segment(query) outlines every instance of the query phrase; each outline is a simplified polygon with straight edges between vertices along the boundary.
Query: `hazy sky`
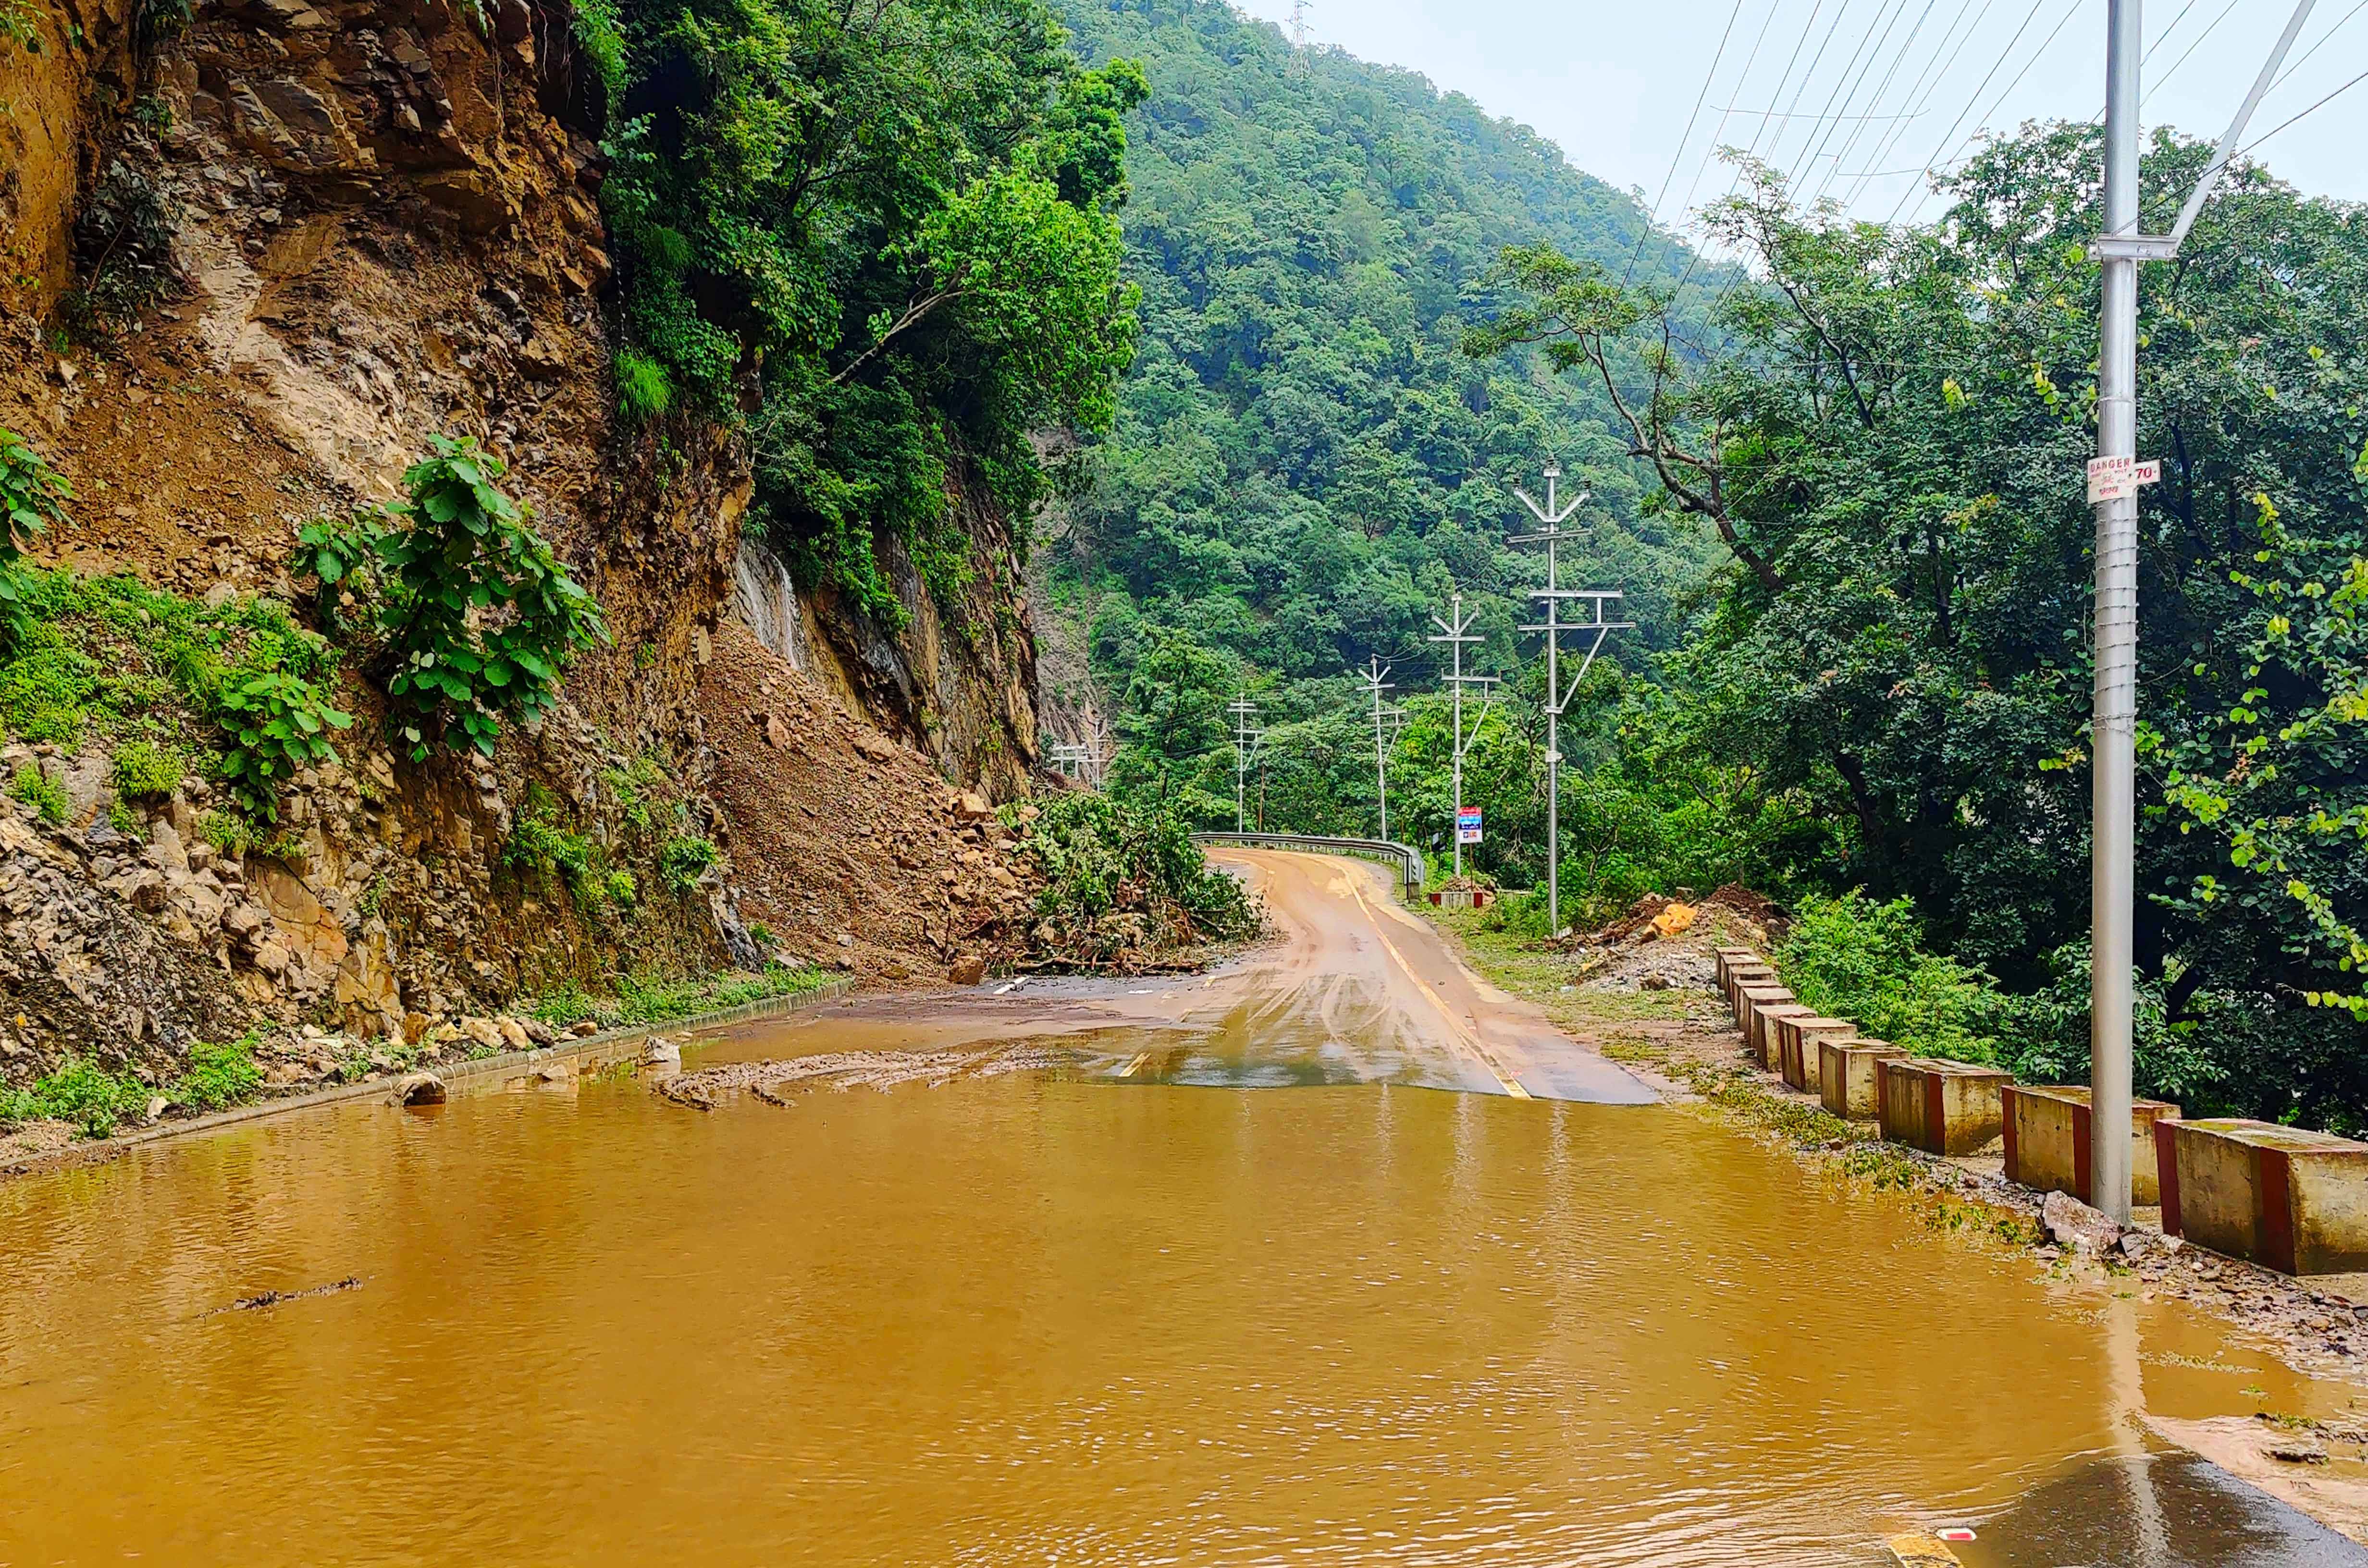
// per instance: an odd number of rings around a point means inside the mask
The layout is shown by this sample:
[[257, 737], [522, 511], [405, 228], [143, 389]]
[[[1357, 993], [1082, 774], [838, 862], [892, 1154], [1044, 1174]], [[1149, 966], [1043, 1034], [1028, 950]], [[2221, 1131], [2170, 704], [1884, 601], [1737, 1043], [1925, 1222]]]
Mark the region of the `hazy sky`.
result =
[[[1718, 144], [1751, 145], [1796, 174], [1812, 156], [1806, 187], [1840, 198], [1862, 217], [1915, 212], [1924, 166], [1958, 156], [1972, 131], [2043, 118], [2089, 118], [2102, 111], [2105, 0], [1312, 0], [1304, 14], [1311, 41], [1340, 46], [1361, 58], [1409, 67], [1554, 139], [1576, 165], [1622, 187], [1640, 187], [1668, 222], [1725, 193], [1732, 170], [1705, 159]], [[2215, 141], [2293, 12], [2293, 0], [2154, 0], [2146, 8], [2144, 119]], [[2305, 192], [2368, 199], [2368, 82], [2363, 82], [2262, 144], [2257, 156]], [[2368, 0], [2320, 0], [2248, 135], [2249, 143], [2368, 68]], [[1288, 24], [1292, 0], [1237, 0], [1248, 13]]]

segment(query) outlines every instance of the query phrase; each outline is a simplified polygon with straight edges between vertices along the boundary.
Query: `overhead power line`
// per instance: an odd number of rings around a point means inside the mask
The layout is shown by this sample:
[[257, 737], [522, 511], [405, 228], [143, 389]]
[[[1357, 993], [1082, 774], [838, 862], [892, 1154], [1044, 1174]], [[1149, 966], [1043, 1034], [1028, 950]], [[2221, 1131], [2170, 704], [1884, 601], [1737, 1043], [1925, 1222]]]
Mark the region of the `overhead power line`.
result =
[[[1918, 21], [1877, 90], [1873, 102], [1880, 103], [1889, 92], [1892, 82], [1913, 51], [1917, 40], [1921, 35], [1931, 8], [1930, 0], [1926, 11]], [[1818, 190], [1821, 198], [1831, 188], [1834, 181], [1843, 176], [1844, 167], [1857, 152], [1866, 130], [1863, 124], [1855, 129], [1836, 155], [1833, 166]], [[1913, 100], [1915, 87], [1912, 84], [1903, 103]], [[1885, 138], [1878, 134], [1873, 148], [1879, 149]], [[1871, 149], [1868, 154], [1869, 166], [1874, 161], [1875, 151]], [[1950, 31], [1955, 27], [1952, 19]], [[1960, 12], [1964, 8], [1961, 0]]]
[[[2062, 17], [1979, 119], [1963, 140], [1952, 141], [1965, 117], [1963, 111], [1922, 169], [1922, 179], [1905, 192], [1885, 222], [1896, 222], [1913, 198], [1918, 205], [1930, 194], [1929, 182], [1934, 171], [1952, 162], [2003, 103], [2079, 8], [2084, 0], [2073, 0]], [[2014, 52], [2017, 45], [2043, 9], [2045, 0], [2035, 0], [2028, 15], [1976, 88], [1966, 108], [1969, 112]]]
[[2144, 89], [2139, 105], [2141, 110], [2159, 88], [2167, 83], [2234, 11], [2241, 0], [2228, 0], [2228, 4], [2161, 75], [2153, 79]]
[[2272, 89], [2282, 85], [2363, 9], [2368, 9], [2368, 0], [2359, 0], [2351, 10], [2330, 27], [2326, 34], [2280, 73], [2272, 84]]
[[2368, 72], [2362, 72], [2304, 109], [2246, 145], [2242, 152], [2248, 154], [2274, 136], [2340, 96], [2368, 78]]
[[[1982, 0], [1982, 8], [1975, 12], [1972, 5], [1960, 5], [1956, 17], [1925, 62], [1925, 66], [1902, 101], [1916, 105], [1916, 119], [1922, 119], [1940, 93], [1942, 82], [1949, 81], [1949, 72], [1956, 68], [1956, 58], [1981, 30], [1994, 0]], [[1911, 168], [1899, 168], [1898, 172], [1877, 167], [1882, 164], [1889, 164], [1908, 131], [1907, 120], [1902, 120], [1866, 157], [1866, 167], [1859, 171], [1859, 181], [1842, 199], [1842, 205], [1850, 206], [1866, 191], [1866, 182], [1906, 173], [1917, 173]], [[1960, 37], [1956, 29], [1969, 13], [1974, 23]]]
[[1645, 244], [1651, 236], [1661, 207], [1667, 196], [1708, 95], [1742, 7], [1742, 0], [1735, 0], [1726, 26], [1680, 140], [1675, 150], [1660, 192], [1649, 212], [1622, 277], [1623, 285], [1629, 281]]
[[[1729, 117], [1733, 109], [1722, 110], [1719, 122], [1710, 138], [1679, 209], [1680, 214], [1691, 210], [1694, 194], [1718, 149]], [[1738, 94], [1747, 85], [1769, 30], [1783, 0], [1770, 0], [1769, 10], [1736, 84]], [[1685, 275], [1680, 278], [1679, 289], [1691, 275], [1699, 254], [1698, 249], [1690, 260]], [[1673, 224], [1667, 244], [1679, 244]], [[1656, 266], [1666, 265], [1666, 257]]]

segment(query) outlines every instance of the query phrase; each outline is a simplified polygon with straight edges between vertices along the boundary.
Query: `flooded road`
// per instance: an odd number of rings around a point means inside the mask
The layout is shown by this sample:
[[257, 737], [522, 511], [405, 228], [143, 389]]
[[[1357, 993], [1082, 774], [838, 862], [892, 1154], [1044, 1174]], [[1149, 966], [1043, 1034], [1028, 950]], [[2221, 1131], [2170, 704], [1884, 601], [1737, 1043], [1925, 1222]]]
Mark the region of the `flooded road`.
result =
[[[1256, 856], [1286, 939], [1224, 975], [952, 1001], [888, 998], [735, 1032], [691, 1062], [1027, 1038], [1063, 1044], [1068, 1064], [1042, 1073], [680, 1109], [629, 1079], [461, 1098], [428, 1114], [347, 1106], [0, 1187], [0, 1563], [472, 1564], [1864, 1563], [1885, 1532], [1971, 1523], [1967, 1563], [2358, 1563], [2360, 1552], [2189, 1460], [2147, 1455], [2135, 1416], [2343, 1410], [2351, 1390], [2306, 1384], [2201, 1317], [2045, 1283], [2030, 1262], [1932, 1233], [1903, 1200], [1850, 1188], [1676, 1108], [1468, 975], [1356, 865]], [[359, 1287], [245, 1312], [233, 1300], [351, 1278]]]

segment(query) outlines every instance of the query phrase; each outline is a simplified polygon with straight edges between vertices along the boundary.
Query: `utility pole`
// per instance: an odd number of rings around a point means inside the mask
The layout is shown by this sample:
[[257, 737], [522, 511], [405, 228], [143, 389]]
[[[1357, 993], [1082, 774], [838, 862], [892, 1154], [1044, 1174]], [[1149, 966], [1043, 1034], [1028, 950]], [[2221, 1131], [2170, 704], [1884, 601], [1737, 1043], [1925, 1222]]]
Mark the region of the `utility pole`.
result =
[[2139, 234], [2142, 0], [2109, 0], [2104, 167], [2104, 234], [2092, 248], [2102, 259], [2097, 457], [2089, 464], [2088, 493], [2096, 521], [2092, 729], [2091, 1198], [2100, 1210], [2123, 1225], [2130, 1221], [2133, 1096], [2135, 753], [2137, 670], [2137, 489], [2158, 476], [2158, 465], [2136, 460], [2137, 283], [2140, 261], [2173, 259], [2310, 13], [2315, 0], [2301, 1], [2168, 236]]
[[1469, 738], [1475, 738], [1493, 697], [1497, 677], [1479, 675], [1465, 676], [1461, 665], [1463, 645], [1483, 642], [1482, 638], [1467, 633], [1477, 612], [1464, 614], [1460, 592], [1452, 597], [1450, 619], [1432, 618], [1441, 633], [1427, 639], [1433, 642], [1446, 642], [1452, 647], [1452, 673], [1447, 677], [1452, 695], [1452, 754], [1454, 824], [1453, 875], [1462, 876], [1463, 767], [1469, 742], [1463, 725], [1463, 690], [1468, 684], [1480, 687], [1481, 704]]
[[1246, 780], [1250, 753], [1263, 736], [1263, 729], [1253, 728], [1253, 722], [1258, 716], [1257, 705], [1245, 693], [1230, 704], [1228, 710], [1235, 719], [1235, 747], [1236, 755], [1236, 832], [1247, 831], [1246, 804]]
[[[1547, 585], [1530, 596], [1545, 601], [1545, 621], [1520, 627], [1522, 631], [1542, 632], [1546, 636], [1548, 742], [1548, 812], [1547, 863], [1550, 935], [1560, 935], [1558, 884], [1559, 853], [1558, 810], [1560, 765], [1559, 720], [1611, 631], [1633, 628], [1634, 623], [1606, 619], [1606, 604], [1622, 599], [1621, 591], [1562, 589], [1558, 583], [1558, 546], [1561, 541], [1581, 538], [1579, 530], [1564, 530], [1561, 526], [1590, 498], [1590, 492], [1582, 492], [1565, 506], [1557, 506], [1555, 485], [1562, 471], [1552, 459], [1543, 468], [1548, 495], [1543, 506], [1517, 486], [1514, 492], [1543, 527], [1538, 532], [1510, 537], [1508, 544], [1543, 542], [1547, 549]], [[1588, 638], [1579, 669], [1565, 689], [1560, 680], [1558, 659], [1560, 636], [1567, 631]], [[1588, 600], [1590, 613], [1585, 621], [1565, 621], [1559, 616], [1559, 604], [1565, 600]]]
[[1381, 839], [1389, 838], [1386, 795], [1386, 753], [1385, 722], [1393, 726], [1403, 717], [1403, 710], [1384, 705], [1383, 693], [1395, 688], [1385, 678], [1391, 667], [1372, 655], [1366, 671], [1357, 672], [1358, 677], [1367, 684], [1371, 694], [1376, 748], [1377, 785]]

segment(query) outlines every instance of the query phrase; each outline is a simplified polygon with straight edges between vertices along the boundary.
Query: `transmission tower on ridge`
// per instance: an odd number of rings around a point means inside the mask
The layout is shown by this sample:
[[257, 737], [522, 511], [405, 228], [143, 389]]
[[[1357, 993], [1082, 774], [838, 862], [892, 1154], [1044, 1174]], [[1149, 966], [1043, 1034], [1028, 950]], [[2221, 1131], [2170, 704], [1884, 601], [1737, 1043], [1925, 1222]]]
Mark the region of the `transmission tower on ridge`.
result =
[[1291, 37], [1293, 54], [1290, 66], [1293, 74], [1306, 74], [1307, 33], [1305, 13], [1308, 8], [1308, 0], [1292, 0], [1291, 22]]

